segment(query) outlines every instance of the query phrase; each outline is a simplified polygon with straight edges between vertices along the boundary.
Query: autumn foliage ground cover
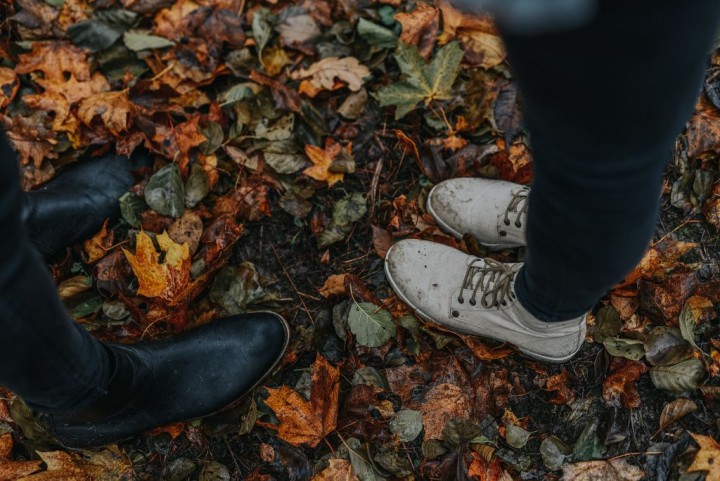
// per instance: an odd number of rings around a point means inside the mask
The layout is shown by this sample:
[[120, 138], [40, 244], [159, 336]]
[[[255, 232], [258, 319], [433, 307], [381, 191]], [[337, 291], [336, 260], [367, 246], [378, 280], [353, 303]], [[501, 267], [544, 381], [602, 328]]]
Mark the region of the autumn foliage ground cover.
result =
[[165, 427], [93, 453], [59, 448], [35, 425], [22, 403], [7, 391], [0, 401], [0, 479], [309, 480], [653, 480], [720, 480], [720, 363], [718, 234], [720, 211], [717, 154], [720, 144], [720, 56], [713, 55], [701, 101], [678, 143], [667, 176], [657, 236], [641, 265], [593, 309], [586, 346], [570, 364], [547, 367], [519, 357], [511, 347], [448, 332], [417, 320], [387, 287], [381, 259], [393, 241], [408, 237], [428, 239], [505, 261], [522, 259], [522, 249], [488, 253], [471, 236], [457, 242], [440, 231], [423, 208], [431, 185], [455, 176], [481, 176], [530, 183], [531, 159], [521, 121], [521, 103], [498, 36], [489, 19], [463, 17], [446, 4], [407, 0], [94, 0], [1, 0], [0, 5], [0, 119], [19, 155], [25, 189], [40, 185], [69, 162], [113, 148], [124, 154], [147, 148], [155, 160], [121, 201], [122, 221], [110, 224], [50, 267], [72, 316], [101, 339], [120, 343], [167, 336], [216, 318], [253, 309], [273, 309], [286, 314], [294, 330], [291, 347], [278, 371], [238, 406], [205, 420]]

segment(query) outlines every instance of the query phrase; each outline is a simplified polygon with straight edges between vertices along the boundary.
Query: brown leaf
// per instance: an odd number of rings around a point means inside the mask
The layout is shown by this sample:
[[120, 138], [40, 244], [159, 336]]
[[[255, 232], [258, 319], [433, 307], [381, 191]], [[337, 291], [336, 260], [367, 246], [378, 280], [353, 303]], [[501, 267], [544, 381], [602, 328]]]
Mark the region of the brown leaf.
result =
[[185, 210], [183, 216], [173, 222], [168, 229], [168, 234], [172, 240], [178, 244], [188, 244], [191, 256], [198, 248], [203, 231], [203, 223], [201, 217], [196, 213], [190, 210]]
[[465, 389], [453, 384], [442, 383], [431, 388], [427, 393], [425, 397], [425, 401], [418, 407], [421, 413], [425, 430], [424, 440], [437, 439], [441, 439], [443, 430], [446, 422], [455, 418], [461, 418], [465, 419], [469, 418], [472, 412], [472, 404]]
[[713, 225], [716, 229], [720, 229], [720, 184], [716, 184], [713, 188], [711, 196], [706, 201], [703, 207], [703, 214], [707, 222]]
[[15, 461], [11, 459], [11, 455], [13, 446], [13, 439], [10, 433], [0, 436], [0, 481], [13, 481], [41, 470], [42, 461], [38, 460], [32, 461]]
[[697, 157], [704, 153], [709, 153], [716, 154], [720, 148], [720, 119], [715, 108], [706, 101], [702, 99], [698, 106], [698, 109], [688, 122], [685, 134], [687, 141], [687, 157], [692, 158]]
[[686, 415], [697, 410], [698, 408], [697, 404], [692, 400], [685, 398], [679, 398], [665, 405], [660, 416], [660, 430], [664, 429]]
[[438, 4], [443, 14], [443, 33], [441, 37], [441, 43], [446, 43], [456, 37], [461, 42], [465, 49], [465, 59], [469, 64], [487, 69], [494, 67], [502, 63], [506, 57], [506, 52], [502, 40], [489, 16], [467, 14], [456, 9], [446, 0], [440, 0]]
[[14, 70], [4, 67], [0, 67], [0, 109], [4, 108], [12, 102], [18, 90], [19, 86], [18, 77]]
[[641, 401], [636, 384], [642, 374], [647, 371], [647, 366], [641, 362], [622, 358], [615, 358], [611, 367], [612, 372], [603, 382], [603, 398], [608, 405], [617, 407], [622, 406], [628, 409], [639, 408]]
[[472, 462], [468, 470], [468, 476], [472, 477], [476, 477], [481, 481], [503, 481], [508, 479], [505, 472], [502, 467], [499, 458], [495, 458], [489, 462], [484, 459], [478, 453], [473, 451], [472, 453]]
[[359, 478], [353, 473], [352, 466], [349, 460], [341, 459], [329, 459], [329, 467], [317, 475], [312, 478], [312, 481], [359, 481]]
[[482, 361], [490, 361], [504, 358], [514, 353], [515, 351], [512, 347], [504, 344], [494, 348], [490, 347], [479, 339], [475, 337], [467, 335], [459, 335], [459, 336], [472, 352], [476, 358]]
[[336, 295], [346, 294], [345, 284], [346, 278], [348, 274], [338, 274], [336, 275], [332, 275], [325, 281], [324, 285], [320, 288], [319, 292], [323, 297], [327, 298]]
[[566, 385], [570, 380], [568, 371], [564, 370], [561, 373], [548, 377], [545, 381], [544, 389], [551, 392], [556, 391], [555, 397], [548, 401], [552, 404], [565, 405], [571, 403], [575, 398], [574, 391]]
[[59, 451], [51, 452], [37, 452], [47, 466], [47, 470], [39, 473], [17, 479], [19, 481], [85, 481], [89, 480], [98, 481], [116, 481], [124, 478], [132, 473], [132, 465], [130, 460], [114, 445], [101, 451], [85, 451], [81, 453], [76, 453]]
[[80, 102], [78, 110], [78, 117], [86, 126], [91, 127], [95, 118], [99, 116], [106, 129], [114, 135], [119, 136], [124, 132], [128, 130], [134, 111], [134, 107], [125, 91], [108, 92], [91, 95]]
[[346, 57], [342, 58], [334, 57], [327, 57], [313, 64], [307, 69], [301, 69], [292, 73], [290, 78], [297, 79], [304, 79], [309, 78], [313, 86], [318, 89], [333, 90], [336, 79], [344, 82], [350, 91], [359, 91], [362, 87], [364, 83], [364, 79], [371, 76], [370, 71], [367, 67], [359, 63], [357, 59], [353, 57]]
[[644, 472], [635, 466], [630, 464], [623, 458], [618, 458], [614, 459], [583, 462], [563, 465], [563, 475], [560, 481], [641, 481], [644, 477]]
[[325, 358], [318, 354], [315, 362], [312, 366], [312, 383], [310, 401], [306, 401], [303, 397], [294, 390], [286, 386], [277, 389], [273, 388], [267, 388], [270, 395], [265, 402], [274, 412], [280, 423], [279, 428], [279, 436], [285, 441], [296, 446], [316, 447], [327, 435], [336, 429], [339, 398], [339, 382], [340, 370], [330, 365]]
[[371, 224], [372, 232], [373, 246], [378, 256], [383, 260], [393, 243], [393, 239], [391, 234], [386, 230]]
[[431, 55], [437, 38], [439, 27], [439, 13], [438, 9], [426, 3], [417, 3], [417, 7], [411, 13], [397, 13], [394, 18], [402, 25], [402, 32], [400, 36], [400, 40], [405, 43], [417, 46], [421, 56], [427, 59]]
[[252, 70], [249, 77], [252, 81], [269, 88], [274, 99], [278, 107], [279, 108], [295, 112], [300, 112], [302, 103], [301, 99], [297, 92], [294, 91], [281, 82], [260, 73], [254, 70]]
[[700, 448], [696, 455], [692, 465], [688, 468], [688, 472], [707, 471], [705, 481], [720, 481], [720, 469], [717, 467], [720, 466], [720, 445], [717, 440], [712, 437], [698, 434], [690, 433], [693, 438]]

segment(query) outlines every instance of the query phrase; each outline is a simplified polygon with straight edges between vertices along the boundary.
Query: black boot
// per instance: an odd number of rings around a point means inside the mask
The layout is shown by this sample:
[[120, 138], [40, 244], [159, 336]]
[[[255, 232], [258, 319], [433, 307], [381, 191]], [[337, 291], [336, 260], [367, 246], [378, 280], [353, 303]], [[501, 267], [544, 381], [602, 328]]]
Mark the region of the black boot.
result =
[[274, 313], [264, 312], [235, 316], [207, 324], [167, 341], [143, 342], [133, 345], [107, 345], [116, 366], [107, 394], [91, 407], [78, 411], [59, 414], [39, 414], [38, 420], [55, 439], [67, 447], [84, 448], [102, 446], [163, 425], [200, 418], [215, 413], [248, 393], [273, 371], [282, 358], [289, 342], [289, 329], [284, 319]]
[[26, 193], [23, 200], [22, 217], [31, 239], [36, 247], [47, 260], [63, 252], [65, 248], [90, 237], [99, 231], [106, 219], [114, 220], [119, 216], [120, 211], [118, 199], [135, 183], [131, 172], [151, 163], [148, 155], [138, 151], [129, 158], [110, 153], [98, 157], [80, 161], [69, 166], [52, 179], [38, 189]]

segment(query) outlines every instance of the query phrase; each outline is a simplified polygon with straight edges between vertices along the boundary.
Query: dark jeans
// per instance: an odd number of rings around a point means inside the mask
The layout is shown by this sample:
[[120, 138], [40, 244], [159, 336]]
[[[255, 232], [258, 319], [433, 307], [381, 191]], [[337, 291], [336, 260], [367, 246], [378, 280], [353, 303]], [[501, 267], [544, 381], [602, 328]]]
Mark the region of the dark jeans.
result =
[[49, 411], [60, 411], [92, 403], [104, 393], [112, 370], [112, 364], [104, 347], [71, 319], [60, 301], [56, 287], [43, 261], [30, 243], [20, 219], [21, 194], [16, 161], [4, 135], [0, 132], [0, 385], [10, 389], [22, 396], [31, 407]]
[[[512, 66], [523, 91], [525, 117], [535, 155], [535, 179], [531, 199], [526, 267], [520, 273], [517, 288], [522, 303], [541, 320], [564, 320], [580, 315], [638, 262], [654, 230], [663, 168], [674, 139], [688, 117], [695, 100], [720, 9], [718, 0], [602, 0], [602, 12], [589, 27], [565, 33], [528, 37], [506, 36]], [[60, 302], [47, 269], [31, 246], [20, 221], [20, 193], [15, 158], [4, 139], [0, 139], [0, 385], [10, 388], [36, 408], [56, 411], [90, 404], [103, 394], [114, 366], [104, 347], [71, 320]]]
[[526, 263], [515, 284], [520, 302], [537, 318], [548, 321], [567, 320], [584, 314], [604, 293], [634, 268], [649, 245], [656, 224], [663, 173], [676, 137], [689, 117], [700, 92], [706, 62], [720, 19], [720, 2], [716, 0], [600, 0], [600, 11], [592, 23], [575, 31], [531, 36], [505, 35], [511, 67], [522, 92], [525, 121], [534, 155], [534, 180], [530, 196]]

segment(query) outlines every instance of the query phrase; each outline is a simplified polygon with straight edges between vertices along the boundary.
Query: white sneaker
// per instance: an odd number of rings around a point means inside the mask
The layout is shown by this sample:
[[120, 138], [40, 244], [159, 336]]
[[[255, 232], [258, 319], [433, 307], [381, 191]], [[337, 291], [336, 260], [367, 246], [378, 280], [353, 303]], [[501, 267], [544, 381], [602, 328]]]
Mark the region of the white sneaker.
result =
[[477, 178], [457, 178], [447, 180], [435, 186], [428, 196], [427, 209], [441, 228], [459, 239], [466, 233], [472, 234], [479, 242], [491, 248], [519, 247], [525, 245], [525, 226], [527, 218], [529, 187], [505, 181]]
[[541, 361], [560, 363], [571, 359], [583, 344], [586, 330], [585, 315], [572, 320], [552, 323], [540, 321], [527, 311], [517, 299], [514, 289], [515, 277], [522, 264], [505, 264], [489, 259], [483, 259], [467, 255], [460, 251], [443, 245], [421, 240], [403, 240], [391, 247], [386, 256], [385, 271], [390, 284], [400, 298], [425, 320], [437, 323], [456, 331], [495, 339], [515, 344], [523, 354]]

